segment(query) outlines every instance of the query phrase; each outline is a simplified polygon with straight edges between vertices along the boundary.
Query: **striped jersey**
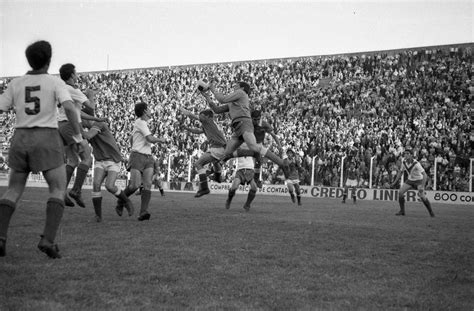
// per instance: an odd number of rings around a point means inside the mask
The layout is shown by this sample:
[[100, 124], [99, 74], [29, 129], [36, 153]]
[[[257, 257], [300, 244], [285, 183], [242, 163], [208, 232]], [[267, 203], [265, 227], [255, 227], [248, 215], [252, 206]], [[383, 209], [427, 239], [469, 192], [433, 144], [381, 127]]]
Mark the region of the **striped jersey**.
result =
[[410, 164], [409, 165], [406, 161], [402, 160], [402, 169], [404, 169], [408, 174], [408, 180], [416, 181], [424, 179], [423, 178], [423, 174], [421, 173], [425, 172], [422, 166], [419, 162], [415, 160]]
[[57, 102], [61, 103], [72, 99], [66, 87], [65, 82], [58, 78], [45, 73], [42, 74], [28, 74], [12, 80], [9, 84], [7, 89], [0, 97], [0, 110], [6, 111], [11, 108], [15, 109], [16, 117], [16, 121], [15, 128], [32, 128], [36, 127], [49, 128], [58, 128], [58, 119]]

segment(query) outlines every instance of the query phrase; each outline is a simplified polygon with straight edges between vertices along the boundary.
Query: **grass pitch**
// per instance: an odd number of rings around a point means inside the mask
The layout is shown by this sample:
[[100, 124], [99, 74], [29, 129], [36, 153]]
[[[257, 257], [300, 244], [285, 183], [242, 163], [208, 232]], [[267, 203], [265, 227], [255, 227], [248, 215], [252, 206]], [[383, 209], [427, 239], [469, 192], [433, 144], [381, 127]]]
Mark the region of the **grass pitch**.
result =
[[[242, 209], [246, 194], [237, 194], [229, 211], [224, 208], [225, 195], [210, 195], [195, 199], [191, 193], [167, 192], [165, 198], [153, 191], [150, 211], [152, 215], [151, 221], [137, 222], [136, 217], [118, 216], [114, 212], [115, 199], [103, 190], [104, 221], [96, 224], [89, 190], [83, 191], [88, 207], [66, 208], [60, 232], [57, 239], [63, 258], [58, 260], [49, 259], [36, 248], [44, 222], [47, 193], [46, 188], [27, 188], [11, 222], [6, 257], [0, 258], [0, 310], [155, 310], [159, 309], [232, 310], [474, 310], [474, 206], [432, 205], [437, 217], [432, 219], [421, 204], [407, 204], [407, 217], [396, 217], [397, 204], [372, 201], [342, 204], [339, 200], [303, 198], [303, 207], [297, 207], [286, 197], [257, 195], [249, 213]], [[139, 210], [139, 197], [133, 196], [135, 207]]]

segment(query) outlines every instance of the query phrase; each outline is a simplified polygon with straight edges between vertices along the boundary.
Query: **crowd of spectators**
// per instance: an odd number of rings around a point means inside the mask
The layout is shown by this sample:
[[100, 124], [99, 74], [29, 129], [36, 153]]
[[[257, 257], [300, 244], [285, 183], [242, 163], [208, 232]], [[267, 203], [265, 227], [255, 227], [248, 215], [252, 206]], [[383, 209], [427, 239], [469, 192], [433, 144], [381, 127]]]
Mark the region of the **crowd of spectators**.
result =
[[[99, 90], [97, 97], [97, 115], [107, 118], [126, 159], [129, 152], [129, 137], [134, 119], [133, 107], [135, 103], [143, 101], [149, 104], [153, 117], [150, 126], [155, 135], [167, 138], [167, 143], [154, 146], [154, 153], [161, 161], [165, 178], [171, 180], [195, 180], [195, 171], [189, 167], [199, 156], [205, 146], [205, 136], [188, 133], [182, 129], [182, 125], [192, 125], [193, 121], [180, 115], [178, 108], [183, 107], [196, 113], [205, 108], [207, 103], [195, 92], [197, 79], [218, 79], [217, 88], [224, 93], [231, 91], [232, 82], [245, 81], [252, 85], [251, 102], [254, 109], [262, 109], [266, 120], [273, 126], [285, 150], [289, 147], [299, 153], [301, 164], [301, 181], [303, 185], [318, 184], [333, 186], [340, 186], [342, 162], [354, 161], [361, 172], [360, 187], [368, 187], [371, 179], [372, 187], [389, 188], [397, 170], [397, 165], [405, 146], [411, 146], [430, 177], [428, 187], [432, 189], [436, 183], [437, 190], [468, 191], [470, 158], [474, 157], [471, 106], [474, 84], [472, 80], [472, 44], [463, 45], [341, 55], [307, 57], [241, 62], [89, 73], [81, 74], [81, 89], [94, 88]], [[265, 183], [281, 183], [281, 175], [275, 165], [266, 161], [262, 174]], [[226, 136], [231, 135], [230, 121], [227, 115], [217, 115], [216, 119]], [[331, 85], [326, 88], [319, 88], [320, 77], [331, 77]], [[224, 167], [224, 175], [229, 181], [232, 174], [232, 164]], [[265, 143], [276, 151], [276, 146], [270, 136]], [[11, 114], [1, 122], [11, 124]], [[373, 163], [372, 179], [368, 170]]]

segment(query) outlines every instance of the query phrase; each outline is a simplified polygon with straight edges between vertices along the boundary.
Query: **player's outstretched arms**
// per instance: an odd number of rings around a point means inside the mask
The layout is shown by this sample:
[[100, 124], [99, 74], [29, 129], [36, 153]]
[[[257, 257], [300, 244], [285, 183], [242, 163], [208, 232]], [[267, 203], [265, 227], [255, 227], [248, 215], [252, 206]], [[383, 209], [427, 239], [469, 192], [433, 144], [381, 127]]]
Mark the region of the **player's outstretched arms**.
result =
[[201, 94], [205, 97], [206, 101], [213, 112], [217, 114], [229, 112], [229, 108], [227, 104], [223, 105], [218, 105], [211, 100], [209, 94], [201, 92]]
[[195, 128], [191, 128], [186, 126], [183, 126], [182, 128], [194, 134], [202, 134], [205, 132], [201, 129]]
[[146, 135], [146, 140], [151, 143], [165, 143], [167, 142], [165, 138], [158, 138], [152, 135], [148, 135], [147, 137]]
[[199, 120], [199, 117], [198, 116], [194, 114], [190, 111], [184, 108], [180, 107], [179, 110], [182, 114], [190, 118], [195, 120]]

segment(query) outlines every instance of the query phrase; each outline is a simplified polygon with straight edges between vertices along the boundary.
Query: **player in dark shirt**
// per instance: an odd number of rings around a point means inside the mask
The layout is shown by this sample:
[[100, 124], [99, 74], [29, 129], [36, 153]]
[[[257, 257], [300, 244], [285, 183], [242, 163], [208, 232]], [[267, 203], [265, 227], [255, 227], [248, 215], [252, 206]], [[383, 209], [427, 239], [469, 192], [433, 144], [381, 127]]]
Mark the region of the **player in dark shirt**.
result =
[[223, 155], [225, 150], [226, 142], [225, 138], [221, 131], [218, 127], [214, 120], [214, 114], [211, 109], [206, 109], [200, 112], [198, 117], [192, 113], [192, 112], [180, 107], [180, 112], [192, 119], [197, 120], [201, 123], [201, 128], [192, 128], [185, 126], [182, 127], [193, 134], [205, 134], [208, 141], [208, 150], [199, 158], [195, 164], [195, 167], [199, 175], [200, 181], [200, 186], [198, 191], [194, 197], [199, 197], [210, 193], [208, 186], [206, 167], [207, 164], [213, 163], [214, 167], [214, 175], [217, 182], [221, 182], [221, 167], [219, 160]]
[[349, 188], [352, 188], [352, 194], [351, 194], [354, 204], [356, 203], [356, 186], [357, 188], [359, 182], [360, 176], [359, 170], [355, 167], [355, 162], [351, 161], [344, 175], [344, 190], [342, 203], [346, 203], [346, 199], [348, 196], [348, 192]]
[[[133, 207], [132, 203], [126, 195], [123, 190], [118, 188], [115, 183], [123, 161], [122, 155], [113, 135], [105, 122], [97, 122], [83, 121], [83, 126], [89, 130], [83, 134], [84, 138], [88, 139], [93, 151], [95, 161], [94, 166], [94, 175], [92, 195], [92, 199], [97, 222], [102, 222], [102, 199], [101, 186], [104, 181], [107, 191], [125, 202], [124, 206], [128, 210], [129, 216], [133, 215]], [[120, 217], [122, 214], [122, 210], [116, 210]]]
[[[261, 118], [262, 114], [261, 110], [253, 110], [251, 113], [252, 120], [254, 127], [254, 132], [257, 144], [263, 145], [265, 138], [265, 134], [270, 134], [278, 146], [278, 150], [280, 150], [280, 155], [282, 152], [282, 146], [271, 125], [267, 122]], [[255, 174], [254, 178], [259, 189], [262, 187], [262, 182], [260, 179], [260, 171], [262, 163], [262, 156], [260, 155], [255, 157], [255, 169], [254, 167]]]
[[[248, 83], [242, 81], [234, 84], [234, 90], [230, 94], [224, 95], [216, 90], [214, 83], [209, 84], [209, 89], [217, 100], [222, 105], [216, 105], [212, 100], [207, 100], [210, 108], [216, 113], [228, 113], [231, 119], [233, 132], [231, 137], [226, 143], [225, 153], [220, 160], [224, 162], [233, 157], [254, 156], [258, 154], [267, 158], [281, 167], [286, 177], [288, 173], [288, 165], [277, 155], [264, 146], [258, 144], [255, 137], [253, 124], [251, 116], [250, 101], [249, 96], [251, 89]], [[245, 141], [250, 150], [237, 149]], [[205, 90], [201, 92], [205, 98], [209, 97]]]
[[296, 202], [295, 197], [295, 192], [296, 194], [297, 203], [300, 207], [302, 205], [301, 200], [301, 192], [299, 182], [300, 184], [299, 175], [299, 171], [300, 167], [298, 158], [297, 158], [295, 153], [292, 149], [288, 149], [286, 153], [287, 155], [287, 160], [289, 167], [289, 174], [286, 178], [286, 182], [292, 202], [294, 203]]

